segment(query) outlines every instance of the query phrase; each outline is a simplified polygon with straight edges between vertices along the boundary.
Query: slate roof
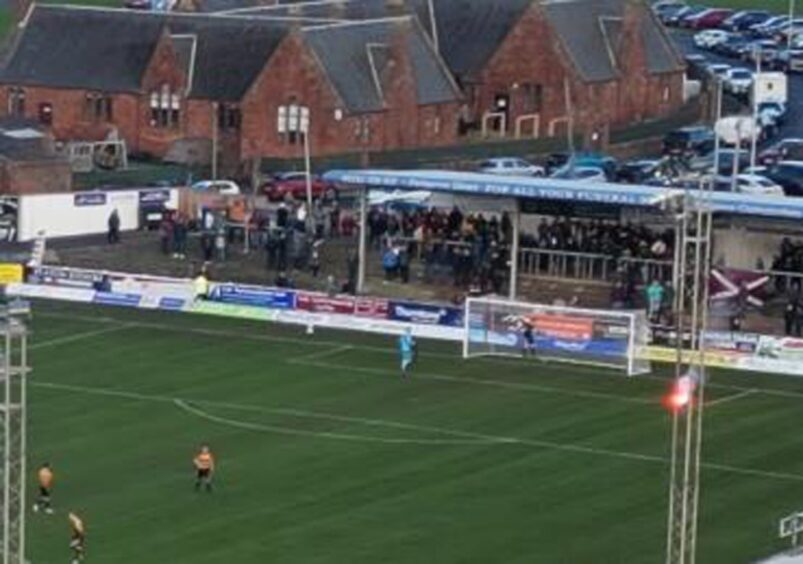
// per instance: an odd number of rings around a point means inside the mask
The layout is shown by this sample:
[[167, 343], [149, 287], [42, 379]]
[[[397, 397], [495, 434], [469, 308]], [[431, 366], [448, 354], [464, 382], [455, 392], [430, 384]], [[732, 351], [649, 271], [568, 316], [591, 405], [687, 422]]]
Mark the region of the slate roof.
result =
[[356, 113], [378, 111], [384, 108], [383, 76], [390, 54], [390, 46], [401, 25], [407, 25], [410, 31], [406, 35], [406, 48], [415, 76], [417, 101], [421, 105], [425, 105], [457, 101], [461, 97], [445, 66], [434, 51], [425, 33], [415, 19], [407, 17], [345, 24], [309, 27], [302, 32], [308, 45], [313, 51], [329, 80], [348, 110]]
[[[544, 0], [542, 6], [549, 22], [577, 70], [584, 79], [591, 82], [615, 80], [618, 76], [617, 58], [625, 6], [628, 0]], [[655, 73], [681, 70], [683, 66], [669, 39], [646, 7], [642, 6], [644, 10], [640, 32], [645, 45], [648, 71]]]
[[[174, 35], [194, 35], [196, 42], [191, 97], [224, 100], [239, 100], [264, 66], [267, 60], [288, 32], [287, 25], [266, 20], [197, 15], [167, 15], [135, 11], [36, 5], [7, 65], [0, 73], [0, 82], [86, 89], [114, 92], [135, 92], [139, 90], [143, 76], [160, 36], [164, 31]], [[180, 61], [189, 64], [188, 41], [180, 41], [176, 48]]]
[[[432, 0], [439, 52], [453, 73], [460, 78], [469, 80], [483, 70], [502, 43], [530, 6], [539, 4], [581, 76], [590, 81], [612, 80], [617, 77], [616, 57], [625, 5], [629, 0]], [[316, 1], [286, 3], [236, 12], [254, 17], [296, 17], [311, 23], [315, 21], [352, 21], [391, 17], [404, 13], [416, 15], [429, 36], [434, 37], [429, 0], [398, 0], [390, 3], [386, 0], [314, 0]], [[648, 69], [656, 73], [682, 70], [682, 61], [668, 37], [646, 4], [642, 3], [643, 15], [640, 33], [645, 46]], [[248, 4], [255, 0], [242, 0]]]

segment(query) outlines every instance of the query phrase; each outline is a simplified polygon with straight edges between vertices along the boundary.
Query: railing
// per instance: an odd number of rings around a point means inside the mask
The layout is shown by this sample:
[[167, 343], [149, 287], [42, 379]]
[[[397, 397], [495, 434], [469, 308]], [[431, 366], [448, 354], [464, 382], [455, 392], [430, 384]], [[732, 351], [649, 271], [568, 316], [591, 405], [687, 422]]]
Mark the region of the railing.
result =
[[672, 261], [665, 260], [624, 257], [617, 258], [607, 255], [532, 248], [523, 248], [520, 253], [519, 272], [525, 276], [558, 278], [605, 282], [611, 281], [618, 270], [625, 268], [629, 270], [637, 269], [644, 281], [656, 279], [666, 281], [671, 281], [673, 268]]

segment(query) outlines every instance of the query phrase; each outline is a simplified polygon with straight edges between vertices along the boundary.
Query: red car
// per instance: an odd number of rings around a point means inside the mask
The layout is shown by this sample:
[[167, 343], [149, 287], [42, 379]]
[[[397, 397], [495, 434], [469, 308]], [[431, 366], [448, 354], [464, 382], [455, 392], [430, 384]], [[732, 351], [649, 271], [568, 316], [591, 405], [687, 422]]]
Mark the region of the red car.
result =
[[692, 29], [712, 29], [720, 27], [724, 22], [728, 18], [733, 14], [733, 10], [727, 9], [712, 8], [704, 11], [698, 14], [690, 20], [689, 24]]
[[[272, 201], [280, 201], [286, 199], [288, 195], [297, 200], [305, 200], [307, 196], [307, 191], [306, 174], [303, 172], [289, 172], [275, 175], [273, 179], [262, 185], [262, 192]], [[323, 198], [327, 200], [334, 200], [337, 196], [337, 190], [333, 184], [325, 181], [314, 174], [311, 178], [311, 188], [313, 200]]]

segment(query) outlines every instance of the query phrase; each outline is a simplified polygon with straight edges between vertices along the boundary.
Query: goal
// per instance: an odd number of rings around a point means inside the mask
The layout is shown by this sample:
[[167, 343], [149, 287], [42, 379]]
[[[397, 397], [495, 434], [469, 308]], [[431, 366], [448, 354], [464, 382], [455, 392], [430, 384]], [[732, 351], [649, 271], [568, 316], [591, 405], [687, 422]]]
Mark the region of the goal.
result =
[[523, 356], [527, 351], [524, 334], [528, 326], [531, 332], [535, 353], [538, 358], [593, 365], [621, 369], [631, 376], [650, 372], [650, 364], [644, 353], [649, 337], [649, 328], [645, 311], [619, 311], [587, 309], [518, 302], [492, 298], [468, 298], [465, 305], [465, 326], [463, 356], [469, 358], [480, 356]]

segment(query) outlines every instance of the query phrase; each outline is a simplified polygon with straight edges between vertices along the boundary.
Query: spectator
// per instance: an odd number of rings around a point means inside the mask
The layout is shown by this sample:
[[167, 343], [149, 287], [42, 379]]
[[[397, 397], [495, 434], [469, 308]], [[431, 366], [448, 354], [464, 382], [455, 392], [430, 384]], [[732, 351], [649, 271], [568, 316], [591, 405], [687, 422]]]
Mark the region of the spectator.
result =
[[660, 282], [657, 279], [652, 281], [647, 290], [648, 316], [651, 322], [656, 322], [662, 308], [664, 295], [664, 289]]
[[160, 247], [163, 254], [166, 255], [170, 254], [170, 250], [173, 237], [173, 217], [172, 212], [165, 212], [160, 223], [159, 229], [160, 243]]
[[107, 240], [109, 244], [117, 244], [120, 240], [120, 231], [121, 223], [118, 210], [115, 208], [110, 215], [107, 222], [108, 231], [107, 234]]
[[187, 258], [186, 257], [187, 221], [185, 217], [182, 213], [178, 213], [175, 220], [173, 228], [173, 257], [181, 259]]
[[399, 267], [399, 254], [397, 249], [391, 246], [388, 246], [382, 258], [382, 264], [385, 275], [385, 280], [389, 281], [395, 278]]
[[801, 336], [801, 326], [800, 322], [801, 316], [801, 307], [798, 295], [792, 295], [789, 299], [786, 305], [784, 313], [785, 331], [785, 335], [790, 336]]
[[322, 243], [323, 243], [323, 239], [319, 239], [313, 243], [310, 255], [309, 265], [311, 273], [314, 278], [317, 278], [320, 270], [320, 254], [319, 249]]

